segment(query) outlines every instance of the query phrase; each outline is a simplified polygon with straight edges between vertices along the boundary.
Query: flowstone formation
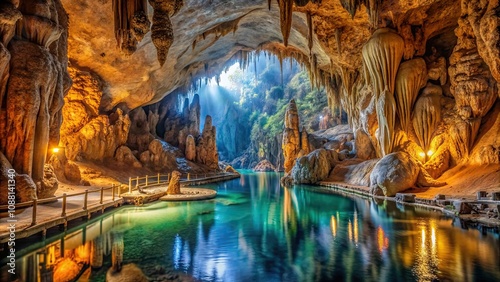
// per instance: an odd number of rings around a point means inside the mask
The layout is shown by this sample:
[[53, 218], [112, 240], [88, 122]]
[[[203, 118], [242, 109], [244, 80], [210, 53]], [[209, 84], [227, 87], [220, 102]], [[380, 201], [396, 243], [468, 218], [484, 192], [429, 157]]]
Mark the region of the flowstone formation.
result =
[[[67, 72], [67, 43], [68, 17], [59, 0], [43, 1], [28, 1], [3, 1], [0, 7], [0, 39], [0, 111], [0, 151], [4, 153], [7, 163], [5, 167], [11, 166], [17, 172], [17, 177], [32, 178], [37, 187], [37, 193], [40, 198], [51, 196], [57, 184], [57, 180], [51, 172], [52, 168], [46, 162], [49, 149], [53, 146], [57, 146], [59, 139], [59, 128], [61, 124], [61, 109], [63, 105], [63, 98], [71, 86], [71, 80]], [[17, 189], [18, 200], [29, 200], [23, 194], [27, 193], [21, 189]], [[7, 195], [6, 190], [7, 182], [2, 173], [2, 195]], [[29, 190], [33, 189], [32, 185], [27, 185]]]

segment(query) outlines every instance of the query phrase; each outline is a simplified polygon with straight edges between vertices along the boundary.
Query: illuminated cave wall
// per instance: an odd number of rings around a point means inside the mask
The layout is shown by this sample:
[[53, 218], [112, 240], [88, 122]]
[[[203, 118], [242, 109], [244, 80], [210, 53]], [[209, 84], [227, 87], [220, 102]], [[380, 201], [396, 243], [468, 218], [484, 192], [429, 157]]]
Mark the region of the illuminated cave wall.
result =
[[[461, 0], [459, 4], [451, 0], [409, 1], [344, 1], [334, 0], [312, 1], [209, 1], [195, 0], [173, 1], [133, 1], [134, 5], [122, 7], [119, 1], [94, 1], [90, 6], [86, 0], [51, 0], [47, 1], [9, 0], [0, 4], [0, 106], [0, 142], [2, 180], [6, 177], [5, 171], [12, 166], [18, 172], [18, 182], [32, 192], [19, 196], [24, 200], [33, 198], [33, 190], [47, 197], [57, 186], [51, 168], [45, 165], [49, 148], [59, 143], [60, 133], [65, 133], [62, 143], [74, 144], [75, 155], [90, 152], [89, 158], [111, 155], [129, 139], [128, 130], [135, 125], [128, 111], [144, 106], [155, 104], [177, 89], [185, 92], [202, 77], [213, 76], [221, 71], [227, 62], [238, 60], [248, 65], [250, 50], [265, 50], [281, 58], [292, 57], [308, 68], [313, 85], [326, 87], [331, 107], [341, 106], [348, 114], [357, 141], [361, 138], [372, 145], [375, 156], [382, 157], [394, 151], [406, 151], [423, 163], [428, 173], [436, 177], [453, 165], [462, 163], [485, 164], [500, 162], [498, 83], [500, 77], [499, 66], [498, 1]], [[68, 60], [72, 62], [74, 81], [88, 76], [89, 82], [75, 84], [75, 106], [80, 109], [81, 120], [74, 120], [74, 125], [61, 129], [63, 99], [72, 85], [67, 69]], [[93, 135], [98, 139], [84, 140], [85, 134]], [[358, 155], [371, 156], [370, 152], [358, 151]], [[92, 96], [101, 101], [87, 101]], [[123, 148], [124, 156], [131, 156]]]

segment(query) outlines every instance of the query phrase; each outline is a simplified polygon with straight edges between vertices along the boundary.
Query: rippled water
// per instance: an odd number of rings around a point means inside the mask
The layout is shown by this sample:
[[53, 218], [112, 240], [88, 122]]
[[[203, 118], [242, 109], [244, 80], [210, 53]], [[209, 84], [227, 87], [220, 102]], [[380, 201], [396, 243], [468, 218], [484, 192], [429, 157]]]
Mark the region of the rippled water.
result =
[[[240, 179], [208, 186], [218, 191], [218, 198], [209, 201], [182, 203], [157, 203], [140, 208], [126, 207], [101, 217], [83, 227], [77, 228], [65, 236], [59, 236], [32, 250], [26, 249], [18, 264], [20, 278], [29, 281], [44, 273], [57, 279], [88, 269], [82, 276], [94, 281], [104, 281], [107, 271], [122, 260], [122, 265], [135, 264], [149, 277], [154, 278], [165, 272], [167, 278], [190, 277], [205, 281], [425, 281], [437, 279], [448, 281], [500, 281], [500, 235], [488, 232], [484, 234], [474, 229], [463, 229], [459, 221], [448, 218], [439, 213], [423, 209], [397, 205], [392, 202], [377, 203], [372, 200], [338, 194], [319, 193], [315, 188], [304, 186], [286, 188], [280, 187], [278, 174], [245, 172]], [[88, 268], [89, 263], [101, 268]]]

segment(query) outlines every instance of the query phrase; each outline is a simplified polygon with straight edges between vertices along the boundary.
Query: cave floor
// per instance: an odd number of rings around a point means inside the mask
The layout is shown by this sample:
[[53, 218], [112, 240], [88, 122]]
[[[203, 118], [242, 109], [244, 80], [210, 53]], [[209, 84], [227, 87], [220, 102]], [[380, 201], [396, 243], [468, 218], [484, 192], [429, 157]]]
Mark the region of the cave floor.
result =
[[[439, 194], [447, 196], [449, 198], [456, 198], [475, 199], [478, 191], [484, 191], [488, 193], [495, 192], [500, 192], [500, 167], [496, 165], [470, 166], [461, 165], [451, 169], [442, 175], [438, 180], [446, 182], [447, 184], [441, 187], [434, 187], [414, 188], [404, 191], [404, 193], [411, 193], [422, 199], [432, 199]], [[370, 187], [364, 186], [358, 186], [336, 181], [329, 181], [327, 180], [320, 183], [324, 186], [329, 186], [333, 185], [338, 186], [364, 194], [369, 194]]]

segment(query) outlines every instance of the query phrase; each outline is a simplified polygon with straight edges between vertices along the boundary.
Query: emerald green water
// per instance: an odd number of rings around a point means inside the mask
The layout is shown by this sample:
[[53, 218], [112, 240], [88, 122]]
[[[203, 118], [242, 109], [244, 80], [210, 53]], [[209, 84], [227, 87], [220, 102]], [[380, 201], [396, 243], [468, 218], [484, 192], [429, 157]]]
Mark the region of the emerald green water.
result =
[[[279, 185], [280, 174], [271, 173], [253, 173], [245, 171], [240, 179], [205, 186], [219, 191], [216, 199], [198, 202], [167, 203], [161, 202], [142, 207], [126, 207], [103, 216], [59, 240], [45, 244], [26, 254], [18, 260], [21, 281], [31, 281], [45, 271], [56, 278], [61, 276], [61, 261], [67, 258], [86, 266], [91, 263], [96, 244], [103, 248], [102, 267], [89, 269], [83, 276], [92, 281], [105, 281], [106, 272], [112, 267], [112, 253], [118, 254], [122, 251], [122, 265], [135, 264], [150, 278], [193, 278], [204, 281], [428, 281], [437, 279], [447, 281], [500, 281], [500, 239], [498, 234], [462, 228], [459, 221], [445, 217], [440, 213], [418, 208], [397, 205], [391, 202], [376, 203], [372, 200], [332, 193], [328, 194], [317, 192], [316, 188], [304, 186], [285, 188]], [[41, 260], [45, 262], [44, 271], [33, 269]]]

